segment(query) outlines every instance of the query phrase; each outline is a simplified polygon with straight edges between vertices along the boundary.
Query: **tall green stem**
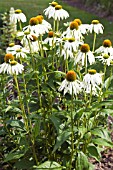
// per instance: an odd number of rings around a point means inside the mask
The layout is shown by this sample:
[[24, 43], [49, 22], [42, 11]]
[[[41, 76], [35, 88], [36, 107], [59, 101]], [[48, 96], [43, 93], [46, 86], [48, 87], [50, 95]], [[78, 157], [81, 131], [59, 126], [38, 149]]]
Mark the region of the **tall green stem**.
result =
[[15, 82], [18, 94], [20, 105], [22, 113], [23, 118], [24, 120], [25, 126], [29, 136], [32, 143], [32, 147], [33, 155], [38, 166], [38, 161], [35, 148], [35, 142], [33, 137], [30, 133], [29, 124], [28, 123], [28, 119], [26, 115], [24, 106], [21, 96], [18, 82], [16, 74], [14, 76], [13, 74]]
[[40, 90], [39, 78], [37, 74], [36, 75], [36, 79], [37, 87], [37, 91], [39, 100], [39, 104], [40, 108], [42, 107], [42, 103]]
[[74, 95], [72, 90], [71, 103], [71, 153], [70, 166], [70, 170], [72, 169], [72, 165], [74, 156], [74, 123], [73, 112], [74, 106], [73, 101]]
[[53, 31], [56, 31], [56, 20], [53, 20]]
[[85, 63], [84, 62], [85, 68], [85, 74], [87, 74], [87, 54], [85, 52], [85, 57], [84, 61]]
[[104, 70], [103, 83], [104, 83], [106, 72], [107, 64], [105, 62], [104, 66]]
[[[28, 94], [27, 90], [26, 81], [24, 75], [24, 73], [22, 72], [23, 84], [24, 85], [25, 97], [28, 98]], [[26, 98], [26, 102], [28, 114], [30, 114], [30, 112], [29, 103], [27, 99]], [[22, 64], [22, 60], [20, 59], [21, 64]]]
[[92, 51], [93, 53], [95, 49], [96, 37], [96, 33], [94, 31], [94, 36], [93, 43], [93, 47]]
[[56, 32], [58, 32], [59, 28], [59, 20], [57, 20], [56, 23]]
[[21, 21], [18, 22], [19, 26], [19, 30], [22, 31], [22, 25]]
[[24, 104], [22, 100], [19, 87], [18, 83], [17, 76], [16, 74], [13, 75], [15, 82], [18, 94], [20, 105], [22, 113], [22, 114], [24, 121], [27, 132], [29, 132], [28, 120], [25, 112]]

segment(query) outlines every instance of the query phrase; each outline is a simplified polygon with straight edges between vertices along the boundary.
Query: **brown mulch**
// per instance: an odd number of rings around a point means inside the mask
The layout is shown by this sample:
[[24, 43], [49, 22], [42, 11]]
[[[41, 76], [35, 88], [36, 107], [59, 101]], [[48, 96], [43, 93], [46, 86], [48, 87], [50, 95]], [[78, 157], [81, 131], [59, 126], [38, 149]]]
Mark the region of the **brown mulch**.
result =
[[[92, 13], [100, 17], [101, 18], [103, 18], [111, 22], [113, 22], [113, 15], [111, 15], [108, 13], [109, 12], [101, 9], [100, 11], [100, 7], [99, 9], [97, 5], [99, 4], [94, 4], [94, 6], [93, 7], [87, 6], [82, 3], [82, 0], [62, 0], [65, 2], [74, 7], [75, 5], [75, 7], [88, 12], [91, 13]], [[101, 162], [98, 162], [94, 159], [90, 159], [90, 162], [94, 164], [95, 166], [95, 170], [113, 170], [113, 148], [112, 148], [110, 149], [109, 149], [102, 153], [102, 157], [100, 161]], [[113, 142], [113, 133], [111, 134], [112, 140]], [[113, 120], [111, 117], [110, 119], [112, 119], [112, 123], [111, 120], [110, 121], [113, 125]]]

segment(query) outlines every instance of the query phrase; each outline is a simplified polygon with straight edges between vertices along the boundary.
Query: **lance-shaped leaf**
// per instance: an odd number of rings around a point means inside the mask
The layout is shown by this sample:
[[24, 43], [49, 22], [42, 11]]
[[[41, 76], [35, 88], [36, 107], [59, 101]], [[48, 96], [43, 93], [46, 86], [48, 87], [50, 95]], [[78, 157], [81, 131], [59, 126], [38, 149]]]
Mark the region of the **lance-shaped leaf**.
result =
[[70, 133], [67, 129], [66, 131], [64, 131], [58, 135], [56, 142], [56, 143], [52, 152], [53, 153], [66, 141], [69, 137], [71, 133], [71, 131]]

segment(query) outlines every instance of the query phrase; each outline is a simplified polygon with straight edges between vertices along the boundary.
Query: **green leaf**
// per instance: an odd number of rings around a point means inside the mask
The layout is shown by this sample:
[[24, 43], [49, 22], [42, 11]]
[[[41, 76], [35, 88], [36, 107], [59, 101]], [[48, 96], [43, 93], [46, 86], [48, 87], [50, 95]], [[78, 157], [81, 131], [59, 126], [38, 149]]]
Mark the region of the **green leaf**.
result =
[[83, 152], [79, 152], [78, 154], [77, 161], [77, 170], [93, 170], [94, 168], [94, 167], [89, 161], [88, 163], [88, 158], [87, 157]]
[[90, 155], [96, 159], [98, 162], [101, 156], [100, 150], [98, 150], [98, 147], [94, 146], [96, 145], [90, 144], [89, 145], [87, 148], [88, 151]]
[[59, 118], [53, 115], [51, 115], [50, 118], [54, 125], [57, 131], [58, 134], [59, 132], [59, 127], [61, 123]]
[[92, 142], [98, 145], [103, 146], [109, 147], [113, 147], [113, 143], [109, 141], [105, 140], [107, 139], [98, 138], [96, 139], [92, 139]]
[[32, 160], [28, 160], [24, 159], [20, 160], [20, 159], [14, 164], [14, 168], [19, 169], [17, 170], [27, 169], [27, 170], [32, 168], [34, 164], [34, 161]]
[[77, 110], [75, 115], [74, 118], [75, 122], [78, 118], [79, 120], [83, 114], [84, 108], [79, 108], [81, 109]]
[[109, 78], [107, 78], [104, 84], [105, 88], [108, 89], [110, 85], [111, 81], [111, 80], [110, 76]]
[[113, 75], [112, 77], [108, 77], [105, 82], [104, 85], [106, 89], [108, 89], [110, 85], [113, 78]]
[[39, 119], [35, 121], [35, 124], [33, 129], [33, 133], [35, 138], [39, 135], [41, 122], [40, 123], [40, 119]]
[[4, 161], [5, 162], [17, 159], [22, 158], [20, 157], [24, 156], [24, 153], [20, 151], [19, 151], [12, 153], [11, 151], [6, 157]]
[[5, 114], [6, 113], [12, 109], [13, 107], [12, 106], [8, 106], [5, 110]]
[[9, 111], [16, 112], [17, 113], [21, 113], [22, 111], [18, 108], [14, 106], [9, 105], [5, 110], [5, 114], [6, 113]]
[[105, 113], [105, 114], [113, 116], [113, 109], [104, 109], [101, 111]]
[[54, 72], [58, 74], [59, 73], [61, 75], [66, 76], [66, 73], [65, 73], [61, 71], [56, 71]]
[[100, 102], [101, 103], [95, 102], [92, 106], [92, 110], [96, 110], [95, 109], [97, 110], [98, 107], [98, 109], [101, 108], [102, 110], [102, 106], [106, 106], [106, 107], [113, 103], [113, 100], [108, 100], [104, 101]]
[[111, 142], [111, 139], [108, 133], [108, 130], [103, 128], [104, 129], [100, 128], [102, 129], [96, 128], [90, 132], [92, 133], [92, 134], [107, 140], [107, 141]]
[[7, 121], [7, 124], [9, 124], [13, 127], [15, 127], [22, 128], [23, 130], [24, 126], [24, 123], [22, 121], [18, 120], [11, 120]]
[[71, 131], [70, 133], [67, 129], [66, 131], [64, 131], [60, 134], [59, 135], [57, 138], [56, 143], [52, 152], [53, 153], [66, 141], [69, 137], [71, 133]]
[[52, 161], [47, 161], [38, 166], [34, 166], [35, 169], [40, 170], [44, 170], [42, 169], [47, 170], [62, 170], [62, 166], [56, 162]]
[[46, 50], [50, 50], [50, 45], [48, 44], [43, 44], [43, 49]]
[[94, 135], [101, 137], [103, 136], [102, 129], [96, 128], [93, 130], [91, 130], [91, 133]]

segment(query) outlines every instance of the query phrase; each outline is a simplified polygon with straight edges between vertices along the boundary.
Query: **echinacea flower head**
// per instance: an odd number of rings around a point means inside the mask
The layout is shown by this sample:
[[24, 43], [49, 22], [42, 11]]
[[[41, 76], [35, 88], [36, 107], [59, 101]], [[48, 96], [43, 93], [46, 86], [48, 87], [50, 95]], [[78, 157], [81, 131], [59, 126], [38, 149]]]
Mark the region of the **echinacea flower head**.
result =
[[68, 50], [62, 48], [62, 49], [61, 53], [59, 49], [57, 54], [61, 56], [63, 56], [64, 60], [68, 59], [69, 58], [73, 59], [74, 57], [74, 53], [70, 50], [66, 49]]
[[38, 37], [35, 35], [30, 34], [32, 35], [29, 37], [29, 51], [32, 53], [38, 53], [40, 48], [40, 43]]
[[11, 75], [16, 74], [16, 75], [21, 74], [24, 69], [24, 66], [16, 61], [14, 60], [14, 56], [11, 54], [9, 53], [5, 55], [4, 60], [5, 62], [2, 64], [0, 64], [0, 73], [6, 73]]
[[72, 82], [76, 80], [76, 73], [72, 70], [71, 70], [67, 72], [66, 77], [67, 81]]
[[78, 22], [74, 21], [70, 22], [70, 23], [66, 31], [64, 31], [63, 36], [68, 37], [66, 38], [71, 37], [73, 37], [77, 39], [75, 40], [82, 41], [83, 39], [83, 37], [81, 31], [80, 31]]
[[13, 22], [17, 22], [15, 23], [22, 21], [20, 22], [24, 22], [23, 23], [27, 21], [25, 14], [21, 11], [23, 10], [17, 9], [16, 9], [14, 14], [12, 16], [11, 14], [10, 21]]
[[99, 33], [103, 34], [104, 26], [98, 21], [100, 20], [93, 20], [90, 26], [89, 27], [89, 31], [90, 33], [95, 32], [97, 34], [101, 34]]
[[41, 15], [37, 15], [39, 16], [33, 17], [29, 20], [29, 25], [28, 26], [23, 28], [24, 30], [28, 29], [32, 34], [36, 34], [37, 36], [42, 35], [46, 33], [48, 33], [51, 28], [51, 24], [44, 20], [43, 16]]
[[113, 61], [113, 56], [107, 55], [109, 54], [102, 53], [101, 55], [95, 57], [104, 64], [106, 64], [108, 66], [112, 65], [111, 64], [112, 59]]
[[29, 24], [30, 26], [34, 26], [40, 23], [39, 22], [39, 21], [37, 17], [32, 17], [31, 19], [30, 17]]
[[58, 5], [58, 3], [54, 1], [53, 2], [49, 4], [54, 7], [57, 5]]
[[87, 71], [89, 72], [84, 76], [83, 81], [83, 87], [86, 93], [92, 93], [94, 95], [98, 95], [99, 92], [101, 88], [100, 89], [100, 85], [102, 85], [102, 75], [104, 74], [98, 73], [97, 72], [95, 69], [91, 69]]
[[105, 39], [103, 42], [102, 46], [101, 46], [96, 50], [95, 51], [97, 54], [102, 53], [107, 54], [111, 56], [113, 55], [113, 50], [112, 43], [109, 39]]
[[82, 22], [79, 18], [74, 19], [74, 22], [77, 22], [79, 26], [83, 23]]
[[13, 51], [18, 50], [16, 49], [20, 48], [20, 45], [15, 45], [15, 43], [10, 43], [8, 47], [6, 49], [6, 53], [10, 53], [13, 54]]
[[38, 19], [39, 24], [42, 24], [42, 22], [44, 18], [42, 15], [39, 15], [35, 17]]
[[87, 59], [88, 59], [88, 60], [91, 66], [95, 61], [95, 58], [93, 54], [90, 50], [90, 46], [87, 44], [82, 44], [79, 51], [78, 50], [77, 56], [75, 60], [75, 63], [80, 63], [78, 62], [82, 61], [82, 66], [86, 65], [87, 68], [87, 63], [85, 63]]
[[[37, 53], [39, 50], [39, 45], [38, 36], [34, 33], [29, 31], [31, 30], [27, 29], [23, 32], [20, 32], [18, 36], [21, 36], [22, 37], [21, 44], [25, 47], [23, 48], [22, 48], [21, 52], [24, 52], [26, 54], [30, 52], [33, 53]], [[20, 48], [15, 49], [18, 51], [16, 52], [20, 52], [17, 50]]]
[[82, 44], [80, 48], [81, 52], [86, 53], [90, 51], [90, 46], [87, 44], [83, 44], [83, 46]]
[[48, 34], [49, 39], [50, 38], [54, 37], [55, 33], [53, 31], [49, 31]]
[[112, 46], [112, 42], [108, 39], [107, 39], [103, 41], [103, 46], [106, 47], [111, 47]]
[[44, 41], [44, 43], [51, 45], [49, 46], [54, 46], [58, 39], [55, 34], [55, 32], [51, 31], [48, 32], [48, 36]]
[[110, 62], [110, 66], [111, 64], [113, 67], [113, 60], [111, 60]]
[[10, 62], [11, 68], [11, 70], [9, 70], [9, 74], [16, 74], [17, 75], [22, 73], [24, 69], [24, 66], [16, 61], [14, 60]]
[[82, 24], [82, 23], [81, 19], [77, 18], [73, 20], [75, 21], [73, 22], [77, 22], [79, 27], [78, 27], [81, 33], [83, 34], [87, 34], [89, 29], [89, 24]]
[[14, 43], [10, 43], [8, 48], [6, 49], [6, 53], [10, 53], [16, 57], [14, 58], [27, 58], [27, 55], [25, 54], [29, 53], [29, 50], [25, 48], [20, 45], [15, 45]]
[[82, 89], [81, 84], [82, 83], [78, 80], [77, 79], [76, 73], [72, 70], [71, 70], [69, 71], [68, 71], [66, 75], [65, 80], [64, 79], [62, 83], [61, 84], [61, 85], [58, 90], [60, 91], [64, 90], [64, 96], [67, 92], [68, 93], [71, 95], [73, 94], [76, 95], [80, 93]]
[[29, 50], [23, 47], [22, 47], [18, 49], [14, 52], [15, 58], [27, 58], [27, 54], [29, 53]]
[[67, 11], [63, 9], [61, 5], [56, 5], [55, 7], [55, 11], [53, 17], [54, 20], [60, 20], [58, 21], [65, 19], [66, 19], [70, 16], [69, 15]]
[[7, 63], [9, 63], [14, 60], [14, 56], [10, 53], [7, 53], [4, 58], [4, 61]]
[[73, 36], [72, 38], [67, 38], [67, 39], [64, 44], [64, 49], [66, 50], [70, 50], [71, 52], [75, 51], [73, 52], [77, 52], [78, 49], [81, 44], [81, 42], [77, 41], [76, 40]]
[[49, 18], [47, 19], [53, 18], [53, 16], [55, 12], [55, 6], [59, 4], [58, 3], [54, 1], [50, 3], [49, 2], [50, 6], [44, 10], [44, 14]]
[[78, 30], [79, 26], [78, 22], [74, 21], [71, 22], [69, 28], [70, 26], [70, 30], [74, 30], [74, 29]]

